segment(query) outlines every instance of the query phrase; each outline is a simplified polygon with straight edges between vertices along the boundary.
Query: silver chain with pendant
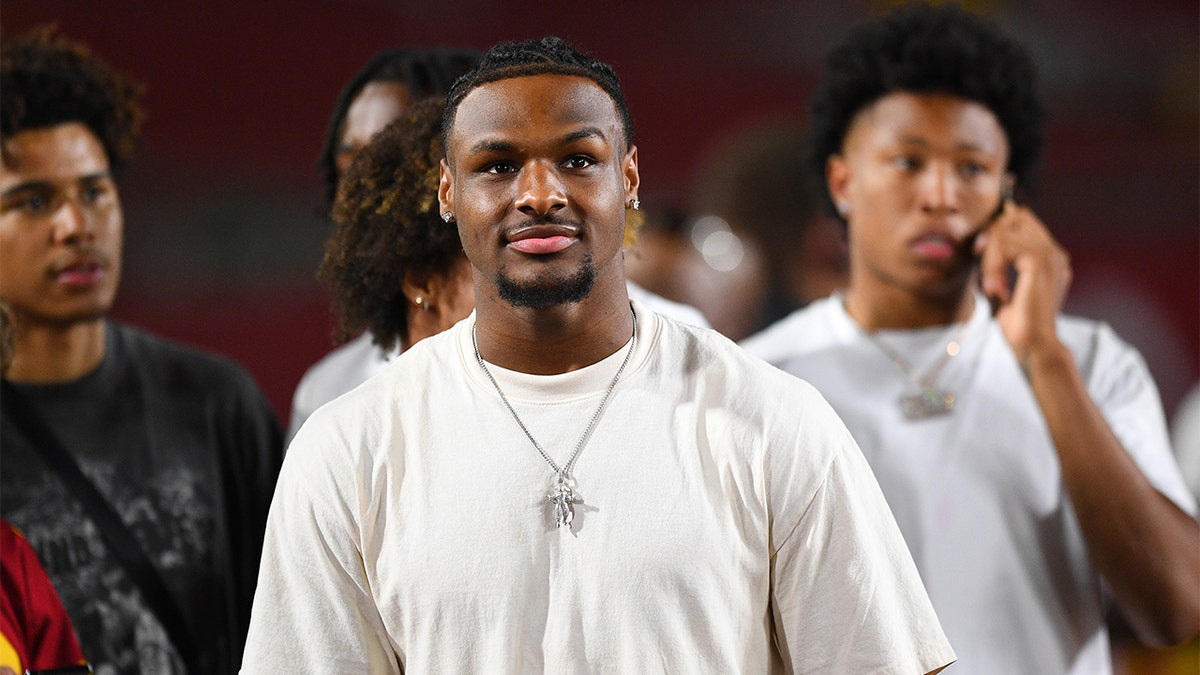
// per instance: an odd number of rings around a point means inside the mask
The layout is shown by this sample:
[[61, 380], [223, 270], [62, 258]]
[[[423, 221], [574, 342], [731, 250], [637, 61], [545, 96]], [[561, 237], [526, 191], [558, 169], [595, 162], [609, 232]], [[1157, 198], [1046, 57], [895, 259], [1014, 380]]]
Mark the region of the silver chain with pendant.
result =
[[633, 313], [633, 330], [629, 348], [613, 379], [608, 386], [599, 404], [565, 464], [561, 467], [554, 461], [532, 435], [507, 398], [481, 356], [478, 345], [476, 325], [472, 327], [472, 337], [475, 354], [479, 364], [513, 418], [541, 456], [555, 473], [557, 479], [551, 491], [547, 496], [553, 510], [556, 527], [570, 526], [574, 516], [574, 504], [583, 502], [572, 489], [570, 477], [571, 471], [581, 451], [589, 438], [632, 355], [636, 346], [637, 336], [637, 313]]
[[899, 402], [903, 415], [910, 420], [919, 420], [946, 415], [952, 412], [956, 399], [954, 393], [935, 387], [934, 382], [938, 375], [951, 359], [959, 353], [961, 346], [960, 342], [970, 320], [963, 322], [956, 333], [947, 344], [943, 355], [928, 372], [922, 375], [900, 354], [880, 340], [875, 334], [863, 331], [867, 338], [886, 356], [904, 372], [908, 379], [920, 388], [920, 394], [900, 396]]

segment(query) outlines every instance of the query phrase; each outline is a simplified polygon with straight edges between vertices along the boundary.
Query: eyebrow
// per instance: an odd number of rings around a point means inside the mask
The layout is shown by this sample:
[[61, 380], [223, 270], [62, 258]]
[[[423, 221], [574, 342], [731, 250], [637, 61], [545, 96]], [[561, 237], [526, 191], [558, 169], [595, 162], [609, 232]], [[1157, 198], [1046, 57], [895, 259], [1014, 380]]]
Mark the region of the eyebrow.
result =
[[568, 134], [562, 140], [563, 144], [569, 143], [578, 140], [589, 138], [596, 138], [600, 140], [608, 140], [601, 129], [593, 126], [584, 128]]
[[[0, 199], [6, 199], [15, 194], [28, 191], [43, 191], [52, 190], [54, 186], [53, 181], [39, 180], [20, 183], [5, 190], [0, 195]], [[75, 179], [75, 182], [82, 183], [88, 183], [100, 180], [111, 179], [111, 172], [107, 171], [102, 171], [80, 176]]]
[[[968, 142], [960, 142], [955, 145], [955, 149], [976, 152], [993, 152], [977, 144]], [[900, 140], [904, 143], [915, 145], [925, 148], [931, 147], [931, 144], [926, 140], [922, 138], [911, 136], [902, 136]]]
[[[568, 133], [559, 140], [558, 145], [565, 145], [582, 139], [595, 138], [603, 141], [607, 139], [603, 131], [599, 127], [590, 126]], [[485, 139], [478, 142], [469, 148], [469, 153], [498, 152], [507, 152], [516, 149], [515, 144], [507, 141]]]

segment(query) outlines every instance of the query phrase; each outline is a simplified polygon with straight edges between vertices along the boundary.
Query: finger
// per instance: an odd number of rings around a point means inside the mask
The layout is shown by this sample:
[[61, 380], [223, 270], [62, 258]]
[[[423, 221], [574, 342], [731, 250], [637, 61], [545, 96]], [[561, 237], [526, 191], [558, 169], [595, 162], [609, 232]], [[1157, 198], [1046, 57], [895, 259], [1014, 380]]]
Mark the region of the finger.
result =
[[1001, 302], [1007, 302], [1010, 297], [1010, 268], [1013, 262], [1014, 252], [1014, 244], [1013, 239], [1018, 225], [1011, 207], [1006, 206], [1004, 216], [991, 226], [976, 242], [979, 248], [981, 283], [983, 291], [989, 298]]
[[990, 216], [977, 233], [973, 245], [973, 249], [976, 256], [981, 256], [988, 244], [988, 240], [990, 239], [989, 232], [1015, 217], [1016, 211], [1015, 205], [1011, 199], [1006, 199], [1001, 202], [995, 213]]

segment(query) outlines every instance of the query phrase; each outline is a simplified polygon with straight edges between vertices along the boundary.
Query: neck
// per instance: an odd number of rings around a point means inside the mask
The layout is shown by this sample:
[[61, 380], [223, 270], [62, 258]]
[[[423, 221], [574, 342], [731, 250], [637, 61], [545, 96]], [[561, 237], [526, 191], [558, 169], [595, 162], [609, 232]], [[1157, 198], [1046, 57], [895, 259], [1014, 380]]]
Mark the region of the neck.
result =
[[632, 336], [633, 320], [626, 288], [622, 277], [617, 284], [597, 282], [590, 295], [581, 302], [542, 309], [534, 309], [513, 307], [489, 289], [476, 288], [476, 331], [480, 354], [488, 362], [510, 370], [532, 374], [545, 375], [565, 373], [593, 364], [611, 355], [627, 343]]
[[22, 322], [14, 316], [14, 357], [6, 378], [14, 382], [36, 384], [49, 384], [69, 382], [81, 378], [96, 368], [103, 359], [106, 347], [105, 321], [101, 319], [67, 326], [22, 326]]
[[973, 284], [966, 284], [960, 289], [944, 295], [921, 295], [893, 285], [881, 285], [870, 289], [861, 284], [852, 283], [845, 296], [845, 310], [863, 330], [870, 332], [887, 329], [916, 329], [962, 322], [968, 320], [974, 310], [974, 299]]
[[433, 311], [425, 311], [421, 309], [414, 309], [410, 307], [407, 311], [406, 318], [406, 330], [400, 345], [400, 350], [405, 351], [418, 342], [445, 330], [450, 325], [443, 325], [444, 322], [439, 312]]

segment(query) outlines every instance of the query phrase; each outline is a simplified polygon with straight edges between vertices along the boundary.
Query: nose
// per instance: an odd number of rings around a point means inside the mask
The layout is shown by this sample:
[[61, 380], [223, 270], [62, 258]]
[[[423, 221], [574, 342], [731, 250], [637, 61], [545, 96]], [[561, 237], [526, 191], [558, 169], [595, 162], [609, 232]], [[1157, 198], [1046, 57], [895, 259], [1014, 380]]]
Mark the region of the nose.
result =
[[545, 162], [534, 162], [523, 169], [519, 185], [519, 194], [515, 204], [518, 209], [530, 215], [545, 216], [566, 206], [567, 201], [565, 188], [555, 167]]
[[79, 204], [76, 199], [64, 199], [54, 215], [53, 232], [56, 243], [70, 243], [82, 240], [91, 239], [94, 235], [94, 229], [88, 212]]
[[922, 208], [928, 213], [940, 213], [955, 212], [958, 207], [958, 179], [952, 167], [939, 162], [935, 162], [930, 164], [922, 178], [920, 195]]

